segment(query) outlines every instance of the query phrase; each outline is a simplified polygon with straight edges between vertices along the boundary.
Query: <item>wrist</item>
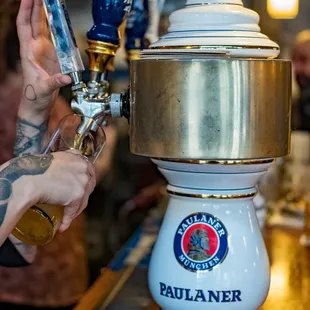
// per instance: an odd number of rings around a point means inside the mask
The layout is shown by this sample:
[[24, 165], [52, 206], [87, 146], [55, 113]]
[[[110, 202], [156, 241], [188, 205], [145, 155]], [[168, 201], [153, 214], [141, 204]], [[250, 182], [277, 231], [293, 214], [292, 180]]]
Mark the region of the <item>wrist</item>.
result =
[[8, 205], [9, 209], [10, 207], [14, 208], [17, 213], [23, 213], [36, 203], [38, 202], [38, 187], [36, 183], [37, 176], [24, 176], [12, 183], [12, 195]]
[[23, 119], [30, 120], [34, 123], [36, 124], [40, 124], [45, 121], [49, 118], [49, 114], [52, 106], [52, 104], [43, 106], [33, 102], [30, 103], [23, 99], [20, 104], [18, 114], [19, 117]]
[[[23, 116], [34, 117], [44, 119], [48, 118], [50, 112], [56, 100], [58, 95], [58, 91], [55, 91], [55, 92], [47, 96], [42, 97], [38, 98], [36, 94], [32, 99], [28, 96], [24, 95], [22, 98], [19, 109], [19, 113], [22, 113]], [[29, 84], [25, 89], [25, 94], [28, 86], [29, 88], [30, 86]]]

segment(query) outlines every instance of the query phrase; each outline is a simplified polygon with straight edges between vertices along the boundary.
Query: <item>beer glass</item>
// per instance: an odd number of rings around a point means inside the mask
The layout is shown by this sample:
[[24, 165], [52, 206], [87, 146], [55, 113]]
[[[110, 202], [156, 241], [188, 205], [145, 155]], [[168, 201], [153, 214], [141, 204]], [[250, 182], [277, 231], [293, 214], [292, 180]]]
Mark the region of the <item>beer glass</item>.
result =
[[[59, 126], [50, 139], [44, 153], [65, 151], [74, 149], [80, 151], [93, 164], [100, 154], [105, 144], [105, 133], [101, 126], [94, 123], [93, 126], [96, 130], [88, 130], [85, 134], [81, 135], [77, 133], [80, 125], [82, 117], [80, 115], [72, 114], [63, 119]], [[31, 245], [43, 245], [48, 243], [52, 240], [60, 226], [63, 217], [64, 207], [60, 205], [36, 204], [26, 211], [26, 212], [16, 226], [12, 234], [21, 241]], [[89, 119], [89, 123], [93, 122]]]

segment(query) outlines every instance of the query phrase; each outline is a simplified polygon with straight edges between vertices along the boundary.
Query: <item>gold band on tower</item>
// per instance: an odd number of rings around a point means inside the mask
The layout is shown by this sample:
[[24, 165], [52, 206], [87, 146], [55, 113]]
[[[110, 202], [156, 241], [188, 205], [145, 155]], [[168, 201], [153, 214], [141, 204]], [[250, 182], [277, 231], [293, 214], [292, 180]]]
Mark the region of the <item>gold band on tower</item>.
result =
[[139, 60], [140, 58], [140, 54], [141, 50], [137, 50], [137, 49], [135, 50], [128, 50], [127, 53], [127, 60], [128, 62], [136, 60]]
[[97, 72], [101, 72], [101, 73], [106, 71], [107, 67], [111, 61], [115, 56], [119, 47], [120, 46], [109, 43], [102, 42], [98, 41], [88, 40], [89, 46], [87, 50], [86, 51], [89, 57], [89, 67], [91, 71]]

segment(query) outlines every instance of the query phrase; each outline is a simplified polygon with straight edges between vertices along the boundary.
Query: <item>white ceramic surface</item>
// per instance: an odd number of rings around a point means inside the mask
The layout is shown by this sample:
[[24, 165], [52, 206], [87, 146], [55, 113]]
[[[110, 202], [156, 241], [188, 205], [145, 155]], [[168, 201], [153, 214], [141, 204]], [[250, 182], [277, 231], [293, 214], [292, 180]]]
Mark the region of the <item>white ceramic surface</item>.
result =
[[[234, 199], [194, 198], [198, 195], [222, 195], [226, 196], [250, 194], [256, 191], [254, 185], [263, 173], [268, 169], [269, 165], [224, 166], [220, 165], [196, 165], [155, 161], [171, 184], [178, 184], [178, 186], [168, 185], [171, 197], [168, 209], [153, 253], [149, 270], [149, 286], [152, 294], [157, 303], [165, 310], [185, 310], [201, 309], [224, 310], [255, 310], [263, 303], [268, 293], [270, 278], [269, 263], [267, 254], [258, 223], [253, 202], [253, 197]], [[196, 189], [189, 188], [190, 184], [197, 184]], [[198, 179], [194, 181], [192, 174], [196, 175]], [[226, 184], [226, 190], [222, 189], [222, 184]], [[243, 173], [239, 173], [242, 166]]]
[[256, 214], [260, 228], [263, 229], [265, 225], [267, 216], [267, 208], [266, 201], [263, 195], [258, 190], [258, 193], [254, 199], [253, 201], [255, 208]]
[[151, 46], [158, 48], [163, 46], [167, 47], [178, 46], [202, 46], [205, 50], [214, 49], [226, 49], [232, 57], [259, 57], [274, 58], [279, 55], [279, 46], [274, 42], [260, 32], [259, 21], [259, 15], [255, 12], [243, 7], [242, 1], [236, 0], [188, 0], [186, 7], [171, 14], [170, 19], [170, 27], [168, 33]]

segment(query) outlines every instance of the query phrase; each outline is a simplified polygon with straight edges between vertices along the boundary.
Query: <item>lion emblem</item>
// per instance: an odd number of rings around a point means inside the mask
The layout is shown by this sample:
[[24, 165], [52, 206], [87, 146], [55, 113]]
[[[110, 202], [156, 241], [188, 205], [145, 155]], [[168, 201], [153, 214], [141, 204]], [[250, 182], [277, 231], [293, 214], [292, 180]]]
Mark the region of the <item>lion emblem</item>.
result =
[[188, 254], [187, 254], [189, 258], [195, 261], [204, 261], [210, 258], [211, 256], [205, 251], [210, 251], [208, 232], [204, 230], [200, 229], [198, 229], [193, 231], [190, 238], [190, 242], [188, 245]]

